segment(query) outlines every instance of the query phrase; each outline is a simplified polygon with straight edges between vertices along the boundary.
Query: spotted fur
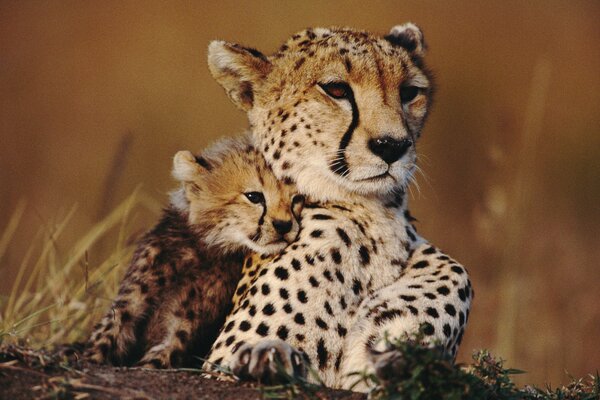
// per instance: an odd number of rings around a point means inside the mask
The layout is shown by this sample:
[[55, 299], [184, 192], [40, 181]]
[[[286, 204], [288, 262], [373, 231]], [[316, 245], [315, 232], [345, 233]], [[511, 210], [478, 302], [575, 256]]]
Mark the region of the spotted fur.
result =
[[[234, 299], [234, 306], [209, 355], [210, 362], [232, 367], [238, 371], [268, 371], [274, 357], [262, 357], [265, 349], [286, 359], [286, 365], [293, 365], [292, 355], [297, 351], [304, 353], [327, 386], [348, 388], [351, 384], [346, 374], [366, 368], [378, 373], [374, 366], [393, 358], [380, 347], [386, 334], [393, 338], [411, 337], [423, 325], [428, 343], [440, 342], [450, 354], [455, 355], [467, 320], [472, 294], [466, 270], [416, 233], [408, 209], [405, 191], [416, 168], [416, 144], [431, 104], [434, 88], [432, 78], [424, 64], [425, 44], [421, 30], [411, 23], [394, 27], [385, 37], [348, 28], [313, 28], [294, 34], [274, 55], [266, 56], [253, 49], [221, 41], [210, 43], [208, 58], [211, 72], [237, 106], [247, 112], [253, 136], [277, 177], [285, 182], [293, 182], [309, 200], [304, 210], [299, 239], [277, 256], [247, 259]], [[260, 375], [250, 373], [253, 379], [261, 379]]]
[[164, 212], [160, 222], [141, 240], [120, 286], [119, 293], [111, 308], [92, 333], [88, 356], [93, 361], [129, 365], [136, 362], [141, 366], [162, 368], [186, 365], [208, 351], [231, 306], [232, 295], [240, 276], [243, 258], [252, 251], [262, 254], [277, 253], [296, 238], [299, 230], [298, 221], [304, 199], [295, 195], [295, 188], [277, 180], [261, 155], [253, 146], [249, 135], [222, 140], [197, 157], [186, 151], [176, 153], [173, 174], [182, 187], [173, 193], [171, 204]]

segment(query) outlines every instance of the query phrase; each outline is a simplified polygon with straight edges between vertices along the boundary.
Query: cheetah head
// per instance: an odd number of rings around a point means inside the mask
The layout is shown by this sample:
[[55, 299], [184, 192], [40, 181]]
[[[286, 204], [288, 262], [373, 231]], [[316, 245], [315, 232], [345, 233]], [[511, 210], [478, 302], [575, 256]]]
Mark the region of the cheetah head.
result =
[[253, 49], [221, 41], [212, 41], [208, 51], [209, 67], [213, 76], [222, 85], [233, 102], [248, 114], [252, 131], [258, 145], [279, 179], [295, 182], [301, 192], [319, 200], [342, 199], [354, 194], [379, 197], [403, 190], [412, 178], [416, 160], [415, 146], [430, 106], [433, 90], [432, 77], [423, 64], [425, 49], [422, 33], [417, 26], [409, 23], [394, 28], [384, 37], [346, 28], [322, 28], [308, 29], [293, 36], [273, 55], [267, 56]]
[[179, 151], [174, 158], [173, 176], [182, 183], [182, 188], [172, 194], [172, 205], [188, 215], [189, 226], [197, 228], [204, 242], [227, 252], [249, 249], [260, 254], [274, 254], [279, 252], [296, 239], [299, 231], [299, 219], [303, 204], [303, 196], [296, 195], [295, 188], [280, 181], [274, 175], [259, 151], [252, 147], [249, 136], [221, 140], [197, 156], [188, 151]]

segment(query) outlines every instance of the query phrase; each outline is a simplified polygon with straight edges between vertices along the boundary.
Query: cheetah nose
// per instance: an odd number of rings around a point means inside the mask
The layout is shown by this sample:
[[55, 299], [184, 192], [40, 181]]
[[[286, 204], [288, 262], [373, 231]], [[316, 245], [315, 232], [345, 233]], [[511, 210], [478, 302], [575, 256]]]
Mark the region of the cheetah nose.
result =
[[292, 221], [273, 220], [273, 222], [272, 223], [275, 229], [280, 235], [284, 235], [290, 232], [292, 228]]
[[399, 140], [387, 136], [380, 138], [369, 140], [368, 145], [369, 149], [376, 155], [383, 159], [386, 163], [391, 164], [401, 158], [413, 144], [412, 140], [407, 138]]

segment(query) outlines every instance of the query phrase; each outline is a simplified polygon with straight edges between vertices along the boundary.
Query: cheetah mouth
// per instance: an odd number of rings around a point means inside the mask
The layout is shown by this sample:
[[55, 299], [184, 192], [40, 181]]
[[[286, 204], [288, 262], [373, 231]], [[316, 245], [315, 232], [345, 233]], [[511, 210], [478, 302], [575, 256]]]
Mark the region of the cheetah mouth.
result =
[[375, 182], [385, 180], [385, 179], [390, 178], [395, 181], [395, 178], [388, 172], [390, 171], [387, 171], [381, 174], [369, 177], [356, 180], [356, 182]]

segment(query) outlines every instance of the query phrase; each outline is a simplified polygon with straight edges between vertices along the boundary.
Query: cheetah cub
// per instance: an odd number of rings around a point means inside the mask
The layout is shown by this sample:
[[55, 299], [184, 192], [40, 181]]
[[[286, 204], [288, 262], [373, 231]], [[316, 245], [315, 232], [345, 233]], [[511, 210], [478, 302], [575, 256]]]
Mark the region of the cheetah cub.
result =
[[89, 342], [88, 359], [97, 362], [108, 362], [119, 365], [137, 364], [144, 367], [164, 368], [189, 365], [195, 357], [203, 357], [212, 344], [231, 307], [231, 299], [240, 277], [244, 257], [253, 252], [263, 255], [279, 253], [298, 236], [299, 220], [304, 201], [303, 197], [295, 194], [295, 188], [276, 179], [260, 152], [255, 149], [248, 135], [221, 140], [198, 156], [186, 151], [179, 151], [174, 158], [173, 175], [181, 184], [181, 188], [172, 193], [170, 205], [166, 208], [159, 223], [143, 237], [136, 250], [111, 308], [94, 330]]

